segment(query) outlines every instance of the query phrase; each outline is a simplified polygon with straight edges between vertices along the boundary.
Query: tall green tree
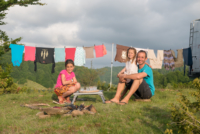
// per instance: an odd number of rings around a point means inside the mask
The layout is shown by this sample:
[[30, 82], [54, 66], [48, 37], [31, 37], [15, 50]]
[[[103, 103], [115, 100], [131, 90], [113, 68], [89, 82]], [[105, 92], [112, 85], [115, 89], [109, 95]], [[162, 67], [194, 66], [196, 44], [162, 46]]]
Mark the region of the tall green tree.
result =
[[[11, 68], [12, 70], [11, 65], [4, 63], [5, 64], [0, 64], [0, 94], [5, 93], [15, 93], [17, 90], [18, 92], [17, 86], [13, 81], [12, 77], [10, 76]], [[4, 25], [7, 23], [3, 21], [5, 18], [7, 14], [7, 12], [6, 12], [9, 8], [14, 6], [17, 5], [21, 6], [28, 7], [28, 5], [44, 5], [44, 4], [39, 2], [39, 0], [0, 0], [0, 25]], [[20, 40], [21, 42], [22, 37], [21, 37], [14, 39], [10, 39], [6, 33], [5, 31], [0, 30], [0, 59], [1, 57], [1, 56], [10, 50], [9, 47], [10, 44], [19, 44]], [[24, 83], [25, 81], [26, 80], [21, 80], [21, 83]], [[4, 69], [1, 68], [3, 67]]]
[[[39, 0], [0, 0], [0, 25], [3, 25], [8, 24], [2, 20], [6, 19], [5, 18], [7, 14], [7, 12], [9, 8], [14, 6], [17, 5], [21, 6], [28, 7], [28, 5], [39, 5], [43, 6], [45, 4], [38, 1], [41, 1]], [[21, 41], [22, 37], [17, 38], [13, 40], [14, 39], [9, 39], [9, 38], [5, 31], [0, 30], [0, 56], [5, 53], [9, 51], [10, 50], [9, 47], [10, 44], [16, 44]]]

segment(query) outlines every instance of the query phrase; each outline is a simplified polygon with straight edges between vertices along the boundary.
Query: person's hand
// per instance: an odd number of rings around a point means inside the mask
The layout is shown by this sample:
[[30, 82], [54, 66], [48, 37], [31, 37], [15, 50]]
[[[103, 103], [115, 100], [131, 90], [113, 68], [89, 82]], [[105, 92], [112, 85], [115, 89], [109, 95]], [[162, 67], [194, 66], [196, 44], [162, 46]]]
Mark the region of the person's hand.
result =
[[119, 78], [121, 74], [122, 73], [118, 73], [117, 77]]
[[126, 79], [124, 78], [125, 76], [125, 74], [121, 74], [119, 77], [119, 81], [122, 82], [126, 82]]
[[71, 85], [75, 83], [71, 80], [68, 81], [70, 81], [69, 84]]

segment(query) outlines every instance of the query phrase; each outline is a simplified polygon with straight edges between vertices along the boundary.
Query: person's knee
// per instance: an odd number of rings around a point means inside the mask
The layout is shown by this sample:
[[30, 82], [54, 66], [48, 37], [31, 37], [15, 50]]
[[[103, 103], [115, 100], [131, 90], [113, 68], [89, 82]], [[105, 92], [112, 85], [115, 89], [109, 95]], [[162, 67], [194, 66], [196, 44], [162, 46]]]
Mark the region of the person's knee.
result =
[[73, 93], [77, 91], [78, 90], [74, 87], [72, 87], [70, 91], [71, 92]]
[[80, 83], [76, 83], [76, 85], [75, 86], [77, 90], [81, 87]]
[[143, 81], [143, 79], [139, 79], [139, 80], [140, 85]]

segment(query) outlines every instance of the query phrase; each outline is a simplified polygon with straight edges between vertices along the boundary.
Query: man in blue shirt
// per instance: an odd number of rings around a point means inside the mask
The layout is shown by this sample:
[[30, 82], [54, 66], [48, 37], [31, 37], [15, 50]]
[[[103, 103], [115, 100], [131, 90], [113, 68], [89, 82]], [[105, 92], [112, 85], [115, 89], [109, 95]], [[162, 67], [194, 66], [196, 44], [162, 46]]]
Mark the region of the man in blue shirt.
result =
[[[118, 84], [118, 86], [116, 94], [114, 98], [109, 101], [106, 101], [106, 103], [117, 103], [121, 105], [127, 104], [131, 96], [134, 95], [135, 99], [140, 99], [145, 100], [149, 99], [154, 95], [155, 89], [153, 79], [153, 72], [151, 68], [147, 65], [146, 66], [147, 55], [145, 51], [142, 50], [138, 52], [137, 57], [138, 69], [138, 73], [136, 74], [129, 74], [131, 75], [124, 74], [119, 76], [119, 78], [121, 82], [125, 82], [124, 78], [125, 79], [131, 79], [131, 80], [126, 86], [125, 91], [123, 88], [120, 88], [120, 84]], [[130, 89], [130, 90], [126, 96], [120, 101], [120, 97], [121, 98], [124, 96], [128, 89]], [[124, 90], [124, 91], [121, 96], [121, 92], [123, 91]]]

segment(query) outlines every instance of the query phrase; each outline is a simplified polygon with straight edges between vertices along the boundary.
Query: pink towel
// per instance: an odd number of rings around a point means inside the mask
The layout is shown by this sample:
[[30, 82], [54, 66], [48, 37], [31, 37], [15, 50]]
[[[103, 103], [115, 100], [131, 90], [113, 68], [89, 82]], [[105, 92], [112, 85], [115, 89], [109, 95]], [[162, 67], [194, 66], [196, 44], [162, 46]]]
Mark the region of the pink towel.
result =
[[97, 59], [99, 57], [103, 57], [104, 56], [103, 49], [103, 45], [99, 45], [94, 47]]
[[35, 52], [36, 48], [34, 47], [29, 46], [25, 46], [25, 50], [24, 61], [35, 61]]
[[65, 48], [65, 60], [70, 59], [74, 61], [75, 53], [76, 48]]
[[106, 47], [103, 45], [103, 55], [106, 55], [107, 53]]

